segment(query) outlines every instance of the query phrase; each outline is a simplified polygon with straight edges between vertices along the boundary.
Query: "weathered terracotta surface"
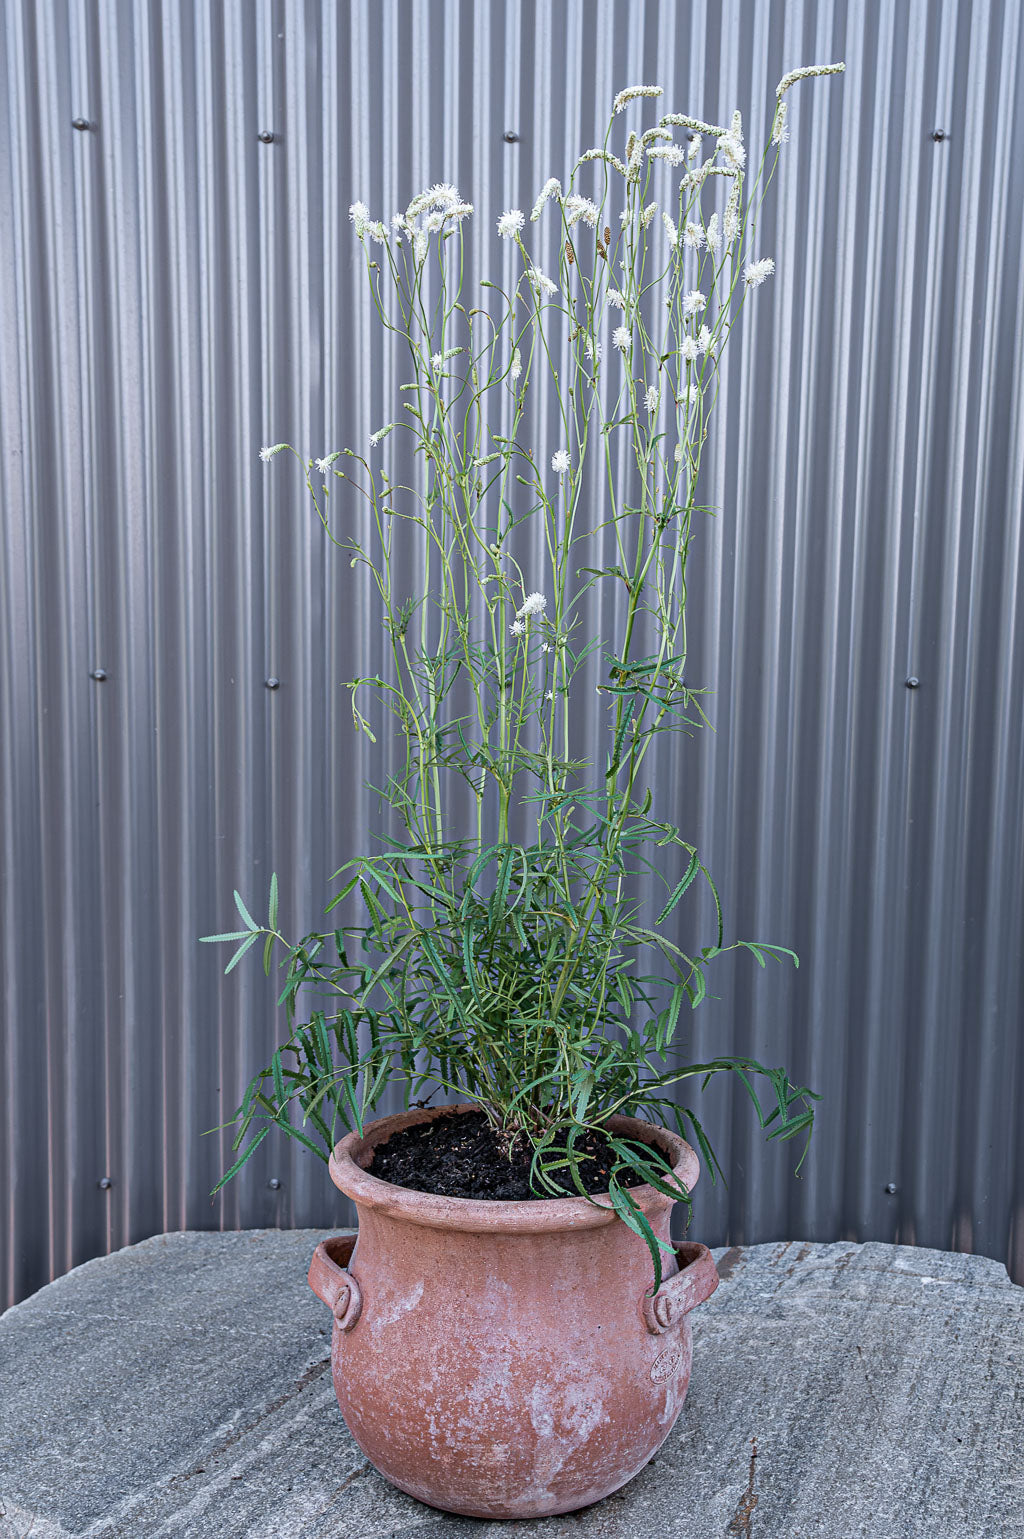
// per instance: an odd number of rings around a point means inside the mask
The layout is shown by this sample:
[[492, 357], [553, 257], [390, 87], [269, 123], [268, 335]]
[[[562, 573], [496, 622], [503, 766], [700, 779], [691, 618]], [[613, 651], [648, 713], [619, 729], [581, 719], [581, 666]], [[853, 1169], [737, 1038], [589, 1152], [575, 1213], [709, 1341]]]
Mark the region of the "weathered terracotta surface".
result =
[[[419, 1193], [381, 1181], [369, 1170], [373, 1148], [403, 1126], [441, 1114], [433, 1109], [383, 1119], [338, 1144], [330, 1164], [333, 1181], [358, 1206], [358, 1241], [343, 1234], [316, 1248], [309, 1283], [335, 1314], [331, 1364], [340, 1408], [355, 1439], [377, 1469], [398, 1487], [432, 1506], [479, 1517], [541, 1516], [574, 1510], [607, 1496], [637, 1473], [662, 1444], [679, 1414], [689, 1381], [692, 1350], [688, 1311], [710, 1294], [719, 1281], [706, 1246], [677, 1246], [678, 1265], [665, 1254], [666, 1279], [655, 1298], [646, 1297], [654, 1275], [648, 1250], [601, 1198], [521, 1202], [474, 1201]], [[677, 1136], [657, 1129], [657, 1141], [672, 1153], [676, 1178], [691, 1189], [700, 1170], [694, 1151]], [[646, 1186], [634, 1192], [658, 1235], [668, 1238], [672, 1200]], [[618, 1133], [652, 1137], [651, 1125], [622, 1118], [611, 1124]]]

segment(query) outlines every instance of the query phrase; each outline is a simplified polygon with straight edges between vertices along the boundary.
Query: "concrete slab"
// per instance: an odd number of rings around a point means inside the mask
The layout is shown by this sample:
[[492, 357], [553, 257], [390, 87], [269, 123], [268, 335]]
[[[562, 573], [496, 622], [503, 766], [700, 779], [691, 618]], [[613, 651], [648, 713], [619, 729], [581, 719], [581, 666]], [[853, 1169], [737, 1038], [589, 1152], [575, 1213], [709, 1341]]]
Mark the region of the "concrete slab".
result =
[[981, 1539], [1024, 1539], [1024, 1294], [992, 1260], [884, 1245], [764, 1245], [716, 1253], [724, 1281], [713, 1299], [694, 1314], [695, 1372], [680, 1422], [655, 1461], [623, 1491], [581, 1514], [542, 1521], [491, 1524], [439, 1514], [392, 1489], [368, 1466], [337, 1413], [329, 1372], [329, 1315], [305, 1286], [305, 1270], [320, 1231], [167, 1234], [80, 1267], [0, 1317], [0, 1539], [418, 1539], [552, 1539], [660, 1535], [672, 1539]]

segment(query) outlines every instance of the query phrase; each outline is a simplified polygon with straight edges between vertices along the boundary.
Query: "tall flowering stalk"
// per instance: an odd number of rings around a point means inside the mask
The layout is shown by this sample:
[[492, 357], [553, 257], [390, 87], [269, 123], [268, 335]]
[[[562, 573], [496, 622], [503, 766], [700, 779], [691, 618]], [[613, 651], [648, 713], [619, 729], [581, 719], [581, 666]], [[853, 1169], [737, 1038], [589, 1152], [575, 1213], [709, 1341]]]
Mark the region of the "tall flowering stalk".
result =
[[[229, 968], [261, 937], [268, 973], [275, 943], [284, 944], [289, 1038], [251, 1083], [239, 1110], [234, 1175], [273, 1124], [326, 1157], [341, 1129], [361, 1128], [389, 1082], [402, 1079], [408, 1100], [425, 1088], [479, 1103], [506, 1143], [532, 1144], [534, 1185], [542, 1195], [566, 1169], [581, 1192], [575, 1141], [621, 1112], [667, 1121], [696, 1138], [714, 1173], [715, 1158], [699, 1117], [669, 1094], [681, 1081], [737, 1072], [770, 1138], [810, 1132], [813, 1093], [747, 1057], [680, 1064], [674, 1046], [683, 1006], [702, 1002], [708, 963], [741, 945], [762, 964], [786, 948], [725, 939], [719, 896], [697, 850], [655, 806], [648, 775], [655, 740], [702, 724], [700, 692], [685, 683], [687, 566], [698, 502], [702, 455], [719, 390], [722, 355], [744, 306], [775, 269], [758, 244], [757, 219], [786, 137], [786, 92], [799, 79], [842, 69], [841, 64], [792, 72], [780, 82], [767, 148], [750, 175], [739, 113], [725, 126], [672, 112], [617, 145], [618, 116], [632, 101], [660, 96], [658, 87], [633, 87], [617, 96], [603, 144], [579, 157], [565, 185], [550, 178], [528, 217], [515, 208], [501, 214], [496, 235], [513, 246], [520, 274], [508, 288], [488, 284], [489, 311], [467, 299], [462, 224], [474, 212], [452, 185], [431, 186], [386, 225], [357, 202], [350, 212], [380, 322], [409, 355], [397, 416], [372, 436], [368, 456], [346, 449], [303, 465], [313, 503], [329, 537], [367, 570], [379, 596], [389, 666], [350, 684], [354, 724], [375, 742], [368, 699], [394, 719], [401, 752], [380, 790], [396, 817], [393, 831], [336, 873], [342, 884], [329, 906], [360, 904], [357, 921], [288, 942], [278, 929], [275, 881], [266, 925], [257, 924], [236, 894], [245, 929], [216, 939], [240, 942]], [[616, 1137], [609, 1195], [621, 1217], [647, 1239], [660, 1278], [659, 1246], [625, 1183], [641, 1178], [665, 1190], [666, 1171], [652, 1147]], [[696, 881], [712, 893], [717, 922], [707, 944], [684, 952], [669, 920]], [[341, 482], [366, 499], [369, 538], [339, 534], [329, 499]], [[422, 471], [416, 488], [394, 480], [381, 461], [383, 439], [406, 437]], [[581, 699], [596, 687], [607, 709], [599, 758], [573, 724]], [[558, 439], [541, 446], [529, 402], [543, 379], [557, 406]], [[531, 249], [539, 221], [558, 222], [558, 268], [545, 273]], [[422, 556], [422, 582], [413, 594], [401, 590], [398, 558], [414, 529]], [[616, 625], [598, 638], [586, 633], [586, 600], [597, 586]], [[665, 902], [648, 919], [634, 878], [647, 872], [666, 883]], [[585, 489], [584, 472], [597, 460], [600, 514]], [[771, 1087], [766, 1107], [754, 1087], [758, 1076]]]

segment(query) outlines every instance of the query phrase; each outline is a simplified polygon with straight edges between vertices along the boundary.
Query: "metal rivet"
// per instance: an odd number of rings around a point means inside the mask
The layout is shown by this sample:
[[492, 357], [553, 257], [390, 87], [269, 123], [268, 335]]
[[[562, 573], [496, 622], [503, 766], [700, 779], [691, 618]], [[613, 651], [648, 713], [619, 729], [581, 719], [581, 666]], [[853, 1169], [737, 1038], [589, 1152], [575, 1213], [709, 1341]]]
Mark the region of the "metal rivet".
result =
[[262, 130], [258, 135], [259, 141], [264, 144], [271, 144], [275, 142], [275, 134], [269, 130]]
[[280, 687], [280, 680], [274, 676], [270, 676], [265, 679], [265, 686], [268, 690], [275, 691]]
[[893, 1182], [888, 1182], [885, 1187], [884, 1190], [886, 1194], [892, 1196], [897, 1194], [898, 1190], [897, 1184]]
[[102, 668], [97, 668], [90, 671], [89, 677], [96, 682], [103, 682], [107, 680], [108, 674], [106, 670]]
[[97, 1182], [99, 1189], [104, 1190], [108, 1190], [112, 1188], [113, 1182], [111, 1178], [106, 1175]]
[[942, 142], [948, 139], [948, 134], [943, 129], [936, 129], [932, 132], [931, 137], [934, 142]]
[[503, 137], [505, 143], [515, 143], [519, 142], [520, 137], [517, 132], [511, 129], [509, 129], [504, 132]]
[[88, 131], [90, 127], [90, 123], [87, 119], [80, 117], [76, 117], [72, 122], [71, 126], [78, 131]]
[[270, 1189], [275, 1191], [280, 1189], [282, 1184], [280, 1179], [276, 1177], [271, 1177], [268, 1181], [268, 1186]]
[[906, 679], [906, 687], [909, 689], [917, 689], [920, 685], [920, 679], [916, 676], [911, 676]]

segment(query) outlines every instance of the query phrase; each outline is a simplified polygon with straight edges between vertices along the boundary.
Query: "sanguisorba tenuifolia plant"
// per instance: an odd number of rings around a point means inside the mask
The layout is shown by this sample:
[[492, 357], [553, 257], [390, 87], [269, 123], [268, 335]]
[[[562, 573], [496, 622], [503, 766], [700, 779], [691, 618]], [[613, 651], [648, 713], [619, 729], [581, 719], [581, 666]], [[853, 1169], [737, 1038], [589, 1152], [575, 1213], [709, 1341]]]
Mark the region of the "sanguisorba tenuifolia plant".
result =
[[[276, 943], [284, 946], [289, 1037], [249, 1086], [237, 1114], [235, 1175], [273, 1125], [326, 1158], [341, 1130], [360, 1129], [388, 1083], [403, 1082], [407, 1101], [424, 1089], [479, 1104], [506, 1144], [529, 1140], [538, 1195], [560, 1191], [551, 1178], [568, 1173], [582, 1193], [575, 1142], [619, 1112], [670, 1123], [695, 1138], [714, 1173], [715, 1157], [698, 1115], [671, 1096], [672, 1086], [729, 1071], [739, 1075], [770, 1138], [810, 1133], [813, 1093], [747, 1057], [682, 1064], [674, 1046], [684, 1003], [695, 1008], [705, 995], [705, 967], [727, 947], [717, 893], [697, 850], [656, 805], [647, 778], [652, 746], [662, 734], [690, 731], [704, 720], [698, 690], [686, 686], [686, 575], [709, 421], [718, 396], [722, 355], [744, 305], [775, 269], [757, 242], [757, 218], [786, 136], [786, 91], [801, 78], [841, 71], [836, 64], [791, 72], [779, 84], [768, 146], [751, 176], [738, 112], [725, 127], [673, 112], [612, 148], [620, 112], [660, 88], [632, 87], [617, 96], [604, 144], [579, 156], [566, 185], [547, 180], [531, 212], [502, 213], [496, 234], [514, 247], [519, 277], [506, 288], [486, 284], [487, 311], [466, 302], [462, 226], [473, 211], [452, 185], [431, 186], [385, 226], [359, 202], [350, 211], [382, 326], [408, 350], [409, 374], [395, 419], [371, 436], [369, 458], [347, 449], [301, 465], [326, 534], [366, 568], [379, 595], [389, 666], [350, 684], [354, 724], [374, 740], [367, 698], [393, 720], [400, 749], [379, 791], [395, 814], [392, 834], [342, 867], [330, 907], [361, 904], [360, 919], [289, 941], [279, 932], [276, 879], [263, 925], [236, 899], [245, 929], [210, 939], [239, 942], [229, 969], [262, 937], [268, 973]], [[625, 1183], [640, 1177], [664, 1190], [667, 1170], [649, 1145], [615, 1137], [609, 1197], [623, 1220], [648, 1241], [660, 1282], [659, 1246]], [[717, 923], [708, 943], [685, 953], [670, 924], [685, 893], [699, 881], [713, 894]], [[339, 534], [329, 500], [340, 479], [366, 499], [368, 536]], [[379, 463], [378, 446], [390, 433], [411, 435], [418, 485], [399, 485]], [[596, 686], [606, 706], [604, 740], [581, 746], [572, 711]], [[539, 449], [529, 401], [542, 377], [557, 408], [559, 439]], [[545, 273], [530, 252], [531, 225], [558, 221], [558, 266]], [[588, 636], [584, 617], [592, 588], [603, 585], [617, 632]], [[636, 877], [645, 873], [666, 882], [659, 913], [646, 916]], [[416, 540], [423, 580], [412, 594], [398, 586]], [[786, 948], [737, 940], [762, 964]]]

